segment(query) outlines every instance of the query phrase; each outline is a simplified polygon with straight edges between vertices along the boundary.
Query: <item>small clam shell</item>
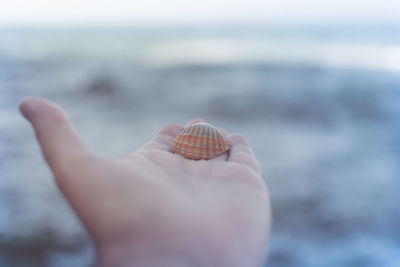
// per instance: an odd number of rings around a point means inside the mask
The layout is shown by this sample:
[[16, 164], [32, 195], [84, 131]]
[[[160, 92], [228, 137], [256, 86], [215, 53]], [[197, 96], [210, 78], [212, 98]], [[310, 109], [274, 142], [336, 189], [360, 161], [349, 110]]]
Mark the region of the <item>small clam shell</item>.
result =
[[196, 160], [203, 159], [209, 159], [221, 154], [231, 149], [229, 145], [215, 127], [207, 123], [201, 123], [195, 123], [188, 126], [176, 137], [172, 143], [172, 148], [173, 152], [181, 155], [187, 158]]

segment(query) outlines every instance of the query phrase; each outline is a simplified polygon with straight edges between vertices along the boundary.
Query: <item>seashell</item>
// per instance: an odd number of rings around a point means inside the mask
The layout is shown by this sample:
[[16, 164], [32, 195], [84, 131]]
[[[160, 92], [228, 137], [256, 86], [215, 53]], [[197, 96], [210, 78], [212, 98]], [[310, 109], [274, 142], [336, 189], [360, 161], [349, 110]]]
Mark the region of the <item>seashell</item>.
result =
[[172, 148], [173, 152], [181, 155], [187, 158], [196, 160], [203, 159], [209, 159], [221, 154], [229, 150], [230, 148], [229, 144], [225, 141], [221, 134], [218, 132], [216, 128], [209, 124], [201, 122], [202, 123], [195, 123], [188, 126], [176, 137], [172, 143]]

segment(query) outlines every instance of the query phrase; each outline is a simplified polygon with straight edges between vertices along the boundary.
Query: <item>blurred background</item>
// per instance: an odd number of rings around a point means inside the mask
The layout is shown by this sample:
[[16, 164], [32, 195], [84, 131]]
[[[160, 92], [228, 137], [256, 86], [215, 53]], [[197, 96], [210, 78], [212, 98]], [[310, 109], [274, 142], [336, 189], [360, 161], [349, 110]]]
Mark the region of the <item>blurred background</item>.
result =
[[115, 0], [1, 1], [0, 18], [0, 266], [92, 266], [96, 264], [91, 240], [58, 190], [42, 157], [30, 126], [19, 114], [17, 107], [21, 99], [28, 96], [44, 97], [56, 102], [66, 110], [76, 128], [90, 148], [98, 153], [117, 157], [134, 151], [168, 123], [183, 124], [190, 119], [202, 117], [213, 124], [244, 135], [252, 146], [261, 164], [271, 194], [274, 222], [266, 267], [335, 266], [400, 266], [400, 169], [400, 1], [356, 0], [319, 1], [315, 0], [293, 1], [210, 1], [135, 1]]

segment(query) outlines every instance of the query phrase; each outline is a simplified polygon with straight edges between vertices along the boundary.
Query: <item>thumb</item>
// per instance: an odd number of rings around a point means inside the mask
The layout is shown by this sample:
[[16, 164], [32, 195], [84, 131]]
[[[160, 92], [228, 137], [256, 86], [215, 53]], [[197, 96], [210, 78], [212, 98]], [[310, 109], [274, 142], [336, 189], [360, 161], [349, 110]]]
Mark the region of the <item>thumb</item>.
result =
[[106, 195], [109, 183], [104, 183], [104, 179], [99, 179], [102, 177], [95, 177], [98, 179], [92, 179], [93, 170], [93, 166], [97, 164], [97, 157], [90, 153], [72, 127], [64, 112], [56, 105], [42, 99], [30, 98], [21, 102], [20, 107], [21, 112], [32, 125], [44, 156], [52, 171], [58, 186], [91, 233], [93, 230], [93, 222], [98, 214], [103, 214], [99, 211], [103, 207], [95, 208], [99, 202], [98, 195]]
[[29, 98], [22, 101], [20, 105], [20, 110], [24, 117], [32, 124], [37, 138], [40, 144], [43, 155], [56, 177], [67, 168], [71, 160], [78, 159], [88, 153], [82, 141], [73, 129], [69, 121], [61, 108], [45, 100], [36, 98]]

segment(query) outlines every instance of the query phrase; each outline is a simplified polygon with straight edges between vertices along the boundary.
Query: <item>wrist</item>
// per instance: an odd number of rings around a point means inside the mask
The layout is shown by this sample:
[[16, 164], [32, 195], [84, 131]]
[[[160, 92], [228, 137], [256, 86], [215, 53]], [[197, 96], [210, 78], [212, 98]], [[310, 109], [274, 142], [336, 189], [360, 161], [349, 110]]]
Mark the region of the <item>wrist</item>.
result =
[[211, 266], [209, 265], [200, 265], [189, 248], [183, 245], [179, 246], [170, 243], [166, 240], [161, 240], [157, 239], [149, 241], [150, 240], [136, 240], [132, 241], [121, 241], [102, 244], [97, 246], [98, 259], [100, 267], [136, 267], [134, 266], [143, 267], [190, 267]]
[[112, 239], [102, 240], [102, 242], [96, 242], [99, 262], [100, 267], [198, 267], [257, 267], [261, 265], [265, 254], [269, 230], [265, 225], [269, 221], [264, 218], [258, 218], [249, 228], [247, 223], [234, 224], [214, 223], [205, 223], [197, 224], [197, 227], [192, 227], [197, 223], [192, 223], [182, 224], [178, 227], [174, 226], [164, 228], [164, 231], [146, 231], [138, 227], [134, 233], [127, 234], [126, 232], [112, 235]]
[[109, 243], [98, 246], [98, 258], [100, 267], [197, 267], [210, 267], [214, 266], [223, 267], [252, 267], [261, 265], [260, 259], [263, 257], [262, 252], [263, 248], [251, 248], [243, 249], [241, 242], [232, 242], [233, 240], [204, 242], [200, 240], [176, 243], [176, 240], [172, 243], [167, 240], [152, 240], [151, 242], [143, 240], [135, 240], [134, 242], [130, 241], [122, 242]]

